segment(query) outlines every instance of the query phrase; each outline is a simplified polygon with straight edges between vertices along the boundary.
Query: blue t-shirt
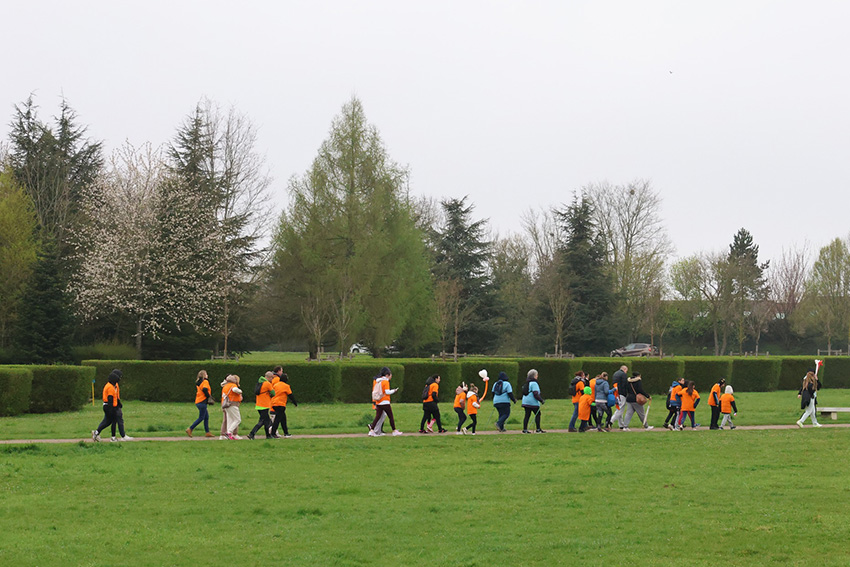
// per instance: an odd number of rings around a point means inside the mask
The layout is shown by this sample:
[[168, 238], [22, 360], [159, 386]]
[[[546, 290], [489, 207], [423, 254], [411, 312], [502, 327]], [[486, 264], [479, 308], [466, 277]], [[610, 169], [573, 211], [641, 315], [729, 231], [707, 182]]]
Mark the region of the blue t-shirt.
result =
[[528, 394], [522, 397], [522, 405], [535, 406], [539, 406], [540, 404], [538, 400], [534, 397], [533, 392], [540, 392], [539, 384], [535, 381], [529, 382]]
[[510, 397], [506, 394], [512, 393], [512, 386], [508, 380], [501, 381], [502, 385], [502, 393], [498, 395], [494, 394], [493, 401], [494, 404], [501, 403], [510, 403], [511, 401]]

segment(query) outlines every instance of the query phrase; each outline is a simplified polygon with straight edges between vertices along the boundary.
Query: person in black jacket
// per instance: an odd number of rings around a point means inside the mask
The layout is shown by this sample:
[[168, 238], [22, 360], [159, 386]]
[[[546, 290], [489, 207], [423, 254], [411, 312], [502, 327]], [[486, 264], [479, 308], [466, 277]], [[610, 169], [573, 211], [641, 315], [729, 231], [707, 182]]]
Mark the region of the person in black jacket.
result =
[[646, 429], [653, 429], [653, 426], [645, 425], [645, 415], [643, 405], [637, 403], [637, 395], [641, 394], [648, 400], [652, 398], [643, 390], [641, 376], [639, 372], [634, 372], [632, 377], [627, 379], [627, 385], [625, 391], [626, 411], [623, 430], [629, 430], [629, 424], [634, 413], [636, 412], [641, 422]]
[[802, 416], [796, 423], [802, 429], [803, 423], [809, 416], [814, 427], [823, 427], [817, 420], [816, 408], [817, 402], [817, 392], [820, 388], [820, 384], [816, 374], [813, 370], [809, 370], [804, 378], [801, 390], [798, 392], [798, 396], [801, 400], [801, 409], [806, 410]]
[[618, 400], [617, 400], [619, 407], [612, 417], [612, 421], [616, 421], [621, 430], [625, 427], [624, 417], [626, 406], [626, 401], [625, 394], [628, 387], [628, 375], [627, 377], [628, 368], [626, 365], [622, 365], [619, 370], [615, 371], [612, 377], [612, 385], [617, 385], [618, 396]]

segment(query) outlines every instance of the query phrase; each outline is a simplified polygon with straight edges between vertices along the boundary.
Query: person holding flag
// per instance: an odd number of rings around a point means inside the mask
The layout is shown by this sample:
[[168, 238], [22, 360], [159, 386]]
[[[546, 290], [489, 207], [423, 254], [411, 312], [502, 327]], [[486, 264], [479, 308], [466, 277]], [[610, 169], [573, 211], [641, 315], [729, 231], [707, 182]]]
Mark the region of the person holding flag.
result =
[[823, 363], [821, 360], [815, 360], [816, 365], [814, 370], [809, 370], [803, 380], [803, 383], [797, 397], [801, 400], [801, 409], [805, 410], [802, 416], [796, 423], [798, 427], [803, 428], [805, 420], [810, 417], [813, 427], [823, 427], [818, 421], [816, 413], [817, 399], [817, 392], [821, 387], [817, 374], [819, 369]]

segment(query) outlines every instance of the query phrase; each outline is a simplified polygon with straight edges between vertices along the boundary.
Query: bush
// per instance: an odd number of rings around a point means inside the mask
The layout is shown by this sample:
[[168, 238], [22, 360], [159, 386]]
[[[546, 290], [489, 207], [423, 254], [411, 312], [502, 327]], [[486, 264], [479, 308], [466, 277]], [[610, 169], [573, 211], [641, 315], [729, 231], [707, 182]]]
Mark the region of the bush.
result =
[[732, 373], [732, 363], [731, 359], [724, 357], [689, 357], [684, 359], [684, 372], [683, 376], [688, 380], [693, 380], [698, 390], [709, 391], [713, 385], [723, 378], [725, 378], [729, 384]]
[[[832, 388], [850, 388], [850, 357], [825, 357], [823, 366], [819, 372], [819, 377], [823, 378], [823, 387]], [[809, 366], [814, 365], [813, 360]], [[799, 389], [801, 383], [795, 388]]]
[[541, 388], [541, 394], [544, 399], [567, 399], [572, 397], [570, 383], [576, 372], [582, 370], [582, 359], [532, 358], [518, 359], [518, 369], [514, 391], [517, 398], [521, 397], [520, 389], [525, 382], [529, 370], [536, 369], [539, 374], [538, 382]]
[[[88, 366], [42, 366], [30, 366], [33, 378], [29, 409], [29, 413], [50, 413], [79, 410], [88, 402], [91, 391], [91, 384], [95, 376], [95, 368]], [[99, 399], [97, 391], [94, 399]]]
[[0, 416], [12, 416], [19, 415], [27, 411], [30, 404], [33, 376], [32, 372], [29, 368], [4, 366], [6, 367], [0, 367], [0, 392], [2, 392], [2, 396], [0, 396]]
[[[248, 363], [232, 361], [119, 361], [88, 360], [83, 364], [96, 367], [96, 396], [101, 391], [112, 368], [120, 368], [124, 374], [121, 383], [121, 399], [128, 400], [182, 402], [192, 402], [195, 394], [195, 380], [199, 370], [205, 369], [208, 373], [214, 399], [219, 399], [221, 390], [220, 384], [228, 374], [240, 375], [244, 399], [243, 404], [254, 403], [254, 386], [258, 378], [274, 366], [264, 363]], [[283, 365], [296, 399], [300, 402], [331, 402], [338, 398], [341, 382], [340, 365], [329, 363], [291, 363]]]
[[[344, 362], [339, 364], [341, 375], [341, 384], [337, 400], [347, 403], [371, 403], [372, 380], [379, 374], [382, 365]], [[405, 366], [398, 364], [388, 364], [392, 373], [391, 386], [395, 388], [402, 388], [399, 393], [393, 399], [400, 400], [404, 392]]]
[[782, 362], [781, 358], [733, 358], [732, 363], [732, 375], [729, 383], [736, 391], [745, 392], [760, 392], [775, 391], [779, 383], [779, 378]]
[[137, 358], [137, 353], [135, 348], [129, 345], [112, 343], [98, 343], [93, 345], [77, 346], [72, 348], [72, 352], [75, 363], [79, 364], [84, 360], [133, 360]]
[[809, 369], [815, 366], [814, 357], [784, 357], [782, 359], [779, 379], [777, 388], [780, 390], [788, 390], [799, 391], [802, 385], [802, 381]]
[[680, 359], [667, 358], [663, 359], [655, 358], [642, 358], [638, 359], [634, 359], [632, 371], [641, 373], [641, 377], [644, 390], [649, 394], [666, 394], [672, 382], [676, 379], [684, 375], [684, 360]]
[[439, 401], [453, 402], [455, 389], [461, 381], [461, 365], [453, 362], [420, 362], [404, 361], [404, 387], [402, 391], [400, 401], [412, 403], [422, 403], [421, 395], [427, 378], [435, 374], [441, 377], [440, 387], [438, 397]]

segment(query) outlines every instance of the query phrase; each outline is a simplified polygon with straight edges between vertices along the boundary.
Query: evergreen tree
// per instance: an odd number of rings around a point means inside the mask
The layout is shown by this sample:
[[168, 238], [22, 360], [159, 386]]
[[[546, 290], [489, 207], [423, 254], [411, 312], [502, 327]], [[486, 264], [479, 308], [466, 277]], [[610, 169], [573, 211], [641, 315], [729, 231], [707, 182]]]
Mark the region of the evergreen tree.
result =
[[728, 267], [728, 281], [726, 285], [726, 292], [728, 296], [728, 320], [732, 325], [738, 345], [738, 351], [743, 352], [743, 344], [747, 334], [748, 320], [754, 311], [754, 304], [767, 298], [768, 290], [765, 273], [769, 266], [769, 262], [759, 264], [758, 257], [759, 246], [754, 243], [752, 235], [746, 229], [742, 228], [734, 235], [727, 259]]
[[47, 242], [36, 261], [30, 281], [22, 297], [14, 340], [21, 363], [46, 364], [70, 363], [72, 359], [71, 346], [71, 336], [72, 320], [69, 311], [69, 301], [65, 294], [65, 283], [56, 250], [52, 242]]
[[565, 239], [561, 246], [562, 270], [568, 286], [572, 309], [570, 321], [565, 333], [565, 344], [567, 349], [578, 354], [598, 354], [610, 349], [617, 337], [622, 335], [623, 324], [617, 321], [615, 316], [616, 306], [612, 279], [605, 269], [605, 248], [597, 233], [593, 218], [592, 204], [586, 196], [574, 196], [573, 202], [565, 210], [555, 212], [561, 223]]

